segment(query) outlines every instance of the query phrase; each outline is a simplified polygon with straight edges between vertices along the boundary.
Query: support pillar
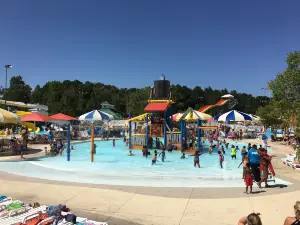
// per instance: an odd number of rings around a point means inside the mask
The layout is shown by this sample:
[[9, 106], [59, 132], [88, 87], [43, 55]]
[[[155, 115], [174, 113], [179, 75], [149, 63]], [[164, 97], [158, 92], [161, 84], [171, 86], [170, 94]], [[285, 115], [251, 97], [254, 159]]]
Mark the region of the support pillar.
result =
[[70, 153], [71, 151], [70, 146], [71, 132], [71, 123], [70, 121], [68, 125], [67, 138], [67, 161], [70, 161]]
[[91, 162], [94, 162], [94, 122], [92, 122], [91, 138]]
[[197, 142], [198, 152], [200, 152], [201, 146], [201, 129], [200, 128], [201, 124], [201, 120], [199, 118], [197, 121], [197, 133], [198, 131], [197, 136], [198, 136], [197, 140], [198, 138]]
[[132, 149], [132, 123], [133, 122], [129, 121], [129, 128], [128, 133], [129, 131], [128, 135], [129, 133], [129, 139], [128, 137], [129, 141], [128, 139], [129, 143], [129, 149]]
[[148, 148], [149, 150], [148, 145], [148, 138], [149, 140], [148, 136], [149, 138], [148, 133], [148, 114], [146, 114], [146, 131], [144, 132], [146, 132], [145, 136], [146, 140], [145, 139], [146, 147], [146, 156], [148, 156]]
[[163, 126], [164, 132], [164, 149], [168, 148], [167, 147], [167, 131], [166, 133], [167, 129], [167, 126], [166, 128], [167, 124], [167, 120], [166, 116], [167, 112], [165, 110], [164, 115], [164, 128]]
[[184, 138], [183, 133], [183, 120], [181, 120], [180, 123], [180, 127], [181, 135], [180, 133], [181, 141], [181, 151], [185, 150], [184, 149], [184, 143], [183, 136]]

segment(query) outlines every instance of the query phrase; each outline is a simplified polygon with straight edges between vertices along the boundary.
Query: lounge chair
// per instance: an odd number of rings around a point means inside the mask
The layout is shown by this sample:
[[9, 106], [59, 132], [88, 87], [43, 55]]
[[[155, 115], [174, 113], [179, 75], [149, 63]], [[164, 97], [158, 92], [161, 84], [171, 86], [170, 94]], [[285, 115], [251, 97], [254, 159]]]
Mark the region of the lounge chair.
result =
[[47, 206], [39, 206], [41, 207], [33, 208], [32, 208], [28, 211], [22, 214], [10, 217], [4, 219], [0, 219], [0, 225], [8, 225], [23, 224], [21, 223], [26, 224], [26, 219], [30, 218], [34, 218], [41, 215], [46, 213], [46, 210]]

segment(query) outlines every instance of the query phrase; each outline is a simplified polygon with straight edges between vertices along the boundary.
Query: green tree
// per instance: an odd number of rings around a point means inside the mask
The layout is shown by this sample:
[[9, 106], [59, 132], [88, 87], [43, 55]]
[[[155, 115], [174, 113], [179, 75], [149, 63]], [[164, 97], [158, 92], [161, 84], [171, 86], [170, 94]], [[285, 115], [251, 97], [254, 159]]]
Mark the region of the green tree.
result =
[[298, 127], [299, 127], [300, 123], [300, 113], [299, 115], [300, 109], [300, 51], [289, 53], [286, 60], [287, 64], [287, 68], [281, 73], [278, 73], [275, 79], [269, 82], [268, 86], [272, 93], [273, 99], [277, 106], [280, 110], [280, 115], [287, 125], [290, 122], [292, 117], [294, 117]]
[[271, 102], [271, 103], [264, 107], [260, 107], [257, 111], [256, 114], [261, 118], [261, 122], [264, 126], [268, 127], [272, 127], [275, 128], [282, 124], [283, 122], [282, 118], [280, 116], [280, 108], [277, 107], [275, 102]]
[[10, 80], [10, 86], [7, 90], [6, 95], [7, 93], [7, 100], [20, 102], [29, 103], [31, 99], [31, 87], [24, 82], [22, 77], [20, 76], [13, 76]]
[[44, 99], [43, 98], [44, 94], [42, 88], [41, 89], [40, 85], [37, 85], [33, 91], [31, 95], [31, 102], [33, 103], [37, 103], [42, 104], [44, 103]]

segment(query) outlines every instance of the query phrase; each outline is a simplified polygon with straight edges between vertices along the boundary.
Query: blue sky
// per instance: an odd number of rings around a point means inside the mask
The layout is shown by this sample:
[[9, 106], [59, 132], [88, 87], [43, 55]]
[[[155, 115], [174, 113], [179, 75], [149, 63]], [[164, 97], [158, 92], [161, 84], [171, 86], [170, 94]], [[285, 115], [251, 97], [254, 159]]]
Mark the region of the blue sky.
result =
[[[163, 73], [172, 83], [186, 85], [190, 87], [195, 86], [232, 89], [257, 95], [265, 94], [259, 89], [266, 86], [268, 81], [285, 68], [285, 57], [288, 52], [300, 49], [299, 9], [300, 1], [294, 0], [289, 1], [269, 0], [264, 1], [218, 0], [185, 1], [169, 0], [106, 0], [92, 0], [86, 1], [70, 0], [32, 1], [10, 0], [12, 1], [1, 1], [0, 26], [0, 63], [14, 65], [8, 76], [20, 74], [31, 87], [52, 80], [77, 79], [83, 81], [96, 81], [123, 87], [140, 87], [149, 85]], [[4, 84], [4, 70], [0, 80], [0, 84]]]

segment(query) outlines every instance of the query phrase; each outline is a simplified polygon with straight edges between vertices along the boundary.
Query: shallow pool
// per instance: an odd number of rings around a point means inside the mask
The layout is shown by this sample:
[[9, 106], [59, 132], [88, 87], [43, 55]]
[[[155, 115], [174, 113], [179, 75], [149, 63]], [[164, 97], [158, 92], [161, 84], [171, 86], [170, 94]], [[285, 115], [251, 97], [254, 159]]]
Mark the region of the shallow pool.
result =
[[[45, 157], [32, 161], [8, 162], [1, 162], [0, 170], [11, 173], [32, 177], [55, 180], [84, 183], [104, 184], [138, 186], [171, 187], [243, 187], [244, 185], [242, 178], [242, 168], [237, 168], [241, 160], [241, 155], [239, 150], [236, 160], [232, 160], [230, 154], [230, 149], [226, 149], [224, 165], [224, 169], [220, 168], [218, 159], [217, 148], [215, 148], [213, 154], [208, 154], [208, 143], [204, 143], [203, 153], [200, 158], [201, 169], [193, 167], [193, 157], [188, 155], [186, 159], [180, 159], [181, 153], [178, 151], [170, 153], [166, 151], [166, 157], [165, 162], [161, 162], [161, 158], [158, 156], [158, 161], [155, 165], [151, 166], [152, 156], [146, 158], [142, 156], [142, 151], [138, 150], [133, 150], [134, 156], [127, 156], [128, 151], [123, 141], [118, 140], [115, 147], [112, 146], [112, 141], [99, 141], [95, 142], [97, 146], [94, 163], [90, 163], [90, 143], [77, 143], [73, 145], [75, 149], [71, 151], [71, 161], [66, 161], [66, 151], [63, 156], [49, 157]], [[276, 182], [282, 184], [290, 184], [277, 178]], [[243, 145], [242, 143], [229, 143], [236, 145], [241, 149]], [[152, 155], [155, 150], [151, 150]]]

